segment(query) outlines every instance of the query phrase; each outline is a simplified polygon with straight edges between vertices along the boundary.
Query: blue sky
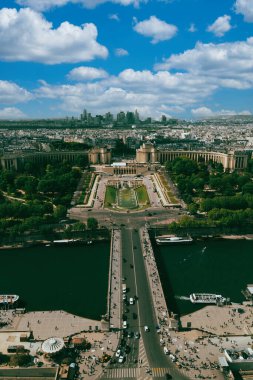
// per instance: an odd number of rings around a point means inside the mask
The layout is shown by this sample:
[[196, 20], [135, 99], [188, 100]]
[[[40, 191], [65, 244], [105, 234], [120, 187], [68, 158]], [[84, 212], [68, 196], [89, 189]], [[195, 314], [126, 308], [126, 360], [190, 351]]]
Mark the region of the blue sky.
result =
[[253, 0], [1, 0], [0, 17], [0, 119], [76, 116], [85, 108], [93, 114], [102, 114], [109, 111], [115, 114], [122, 110], [138, 110], [141, 116], [151, 116], [158, 119], [162, 114], [172, 117], [185, 118], [198, 118], [223, 114], [253, 114]]

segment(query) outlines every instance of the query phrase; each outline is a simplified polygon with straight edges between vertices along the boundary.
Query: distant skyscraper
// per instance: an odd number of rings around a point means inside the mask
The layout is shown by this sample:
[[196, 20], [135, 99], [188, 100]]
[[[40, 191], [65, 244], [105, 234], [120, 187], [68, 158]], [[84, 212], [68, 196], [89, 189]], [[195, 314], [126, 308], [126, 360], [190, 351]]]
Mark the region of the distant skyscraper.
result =
[[87, 119], [87, 112], [85, 108], [84, 110], [80, 117], [82, 119], [80, 120], [86, 121]]
[[125, 112], [121, 111], [117, 114], [117, 122], [124, 123], [125, 123], [126, 119], [126, 117]]
[[139, 114], [137, 110], [136, 108], [134, 116], [135, 122], [135, 123], [139, 123], [140, 119], [139, 118]]

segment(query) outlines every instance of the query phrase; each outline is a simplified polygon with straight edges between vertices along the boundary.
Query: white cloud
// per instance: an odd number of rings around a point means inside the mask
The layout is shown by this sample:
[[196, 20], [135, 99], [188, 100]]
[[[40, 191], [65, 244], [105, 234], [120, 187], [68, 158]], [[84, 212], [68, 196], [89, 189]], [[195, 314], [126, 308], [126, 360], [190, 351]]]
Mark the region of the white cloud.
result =
[[0, 109], [0, 119], [5, 120], [9, 120], [18, 119], [27, 118], [27, 117], [22, 111], [15, 107], [5, 107], [7, 108]]
[[106, 58], [108, 54], [107, 49], [96, 41], [98, 35], [96, 26], [91, 23], [82, 25], [81, 27], [73, 25], [68, 22], [63, 22], [57, 29], [53, 29], [52, 23], [48, 22], [42, 15], [28, 8], [18, 10], [7, 8], [0, 9], [0, 59], [7, 61], [31, 61], [52, 64], [71, 62], [89, 61], [97, 57]]
[[26, 102], [32, 99], [32, 94], [23, 88], [19, 86], [12, 82], [0, 80], [0, 104], [13, 104], [17, 103]]
[[109, 17], [109, 19], [114, 20], [119, 22], [120, 20], [119, 16], [116, 14], [111, 14], [107, 17]]
[[64, 6], [70, 3], [80, 4], [85, 7], [88, 8], [94, 8], [99, 5], [109, 2], [122, 5], [125, 6], [132, 5], [136, 7], [137, 7], [141, 4], [139, 3], [145, 3], [149, 1], [147, 0], [16, 0], [17, 3], [22, 6], [26, 6], [34, 9], [38, 11], [44, 11], [54, 7], [59, 7]]
[[74, 113], [79, 114], [84, 107], [95, 113], [103, 113], [109, 110], [114, 113], [123, 110], [147, 109], [149, 114], [156, 117], [164, 113], [168, 114], [173, 113], [182, 113], [185, 107], [191, 107], [198, 102], [202, 102], [217, 88], [212, 85], [207, 84], [204, 78], [195, 78], [188, 74], [174, 74], [164, 71], [153, 73], [147, 70], [141, 71], [136, 71], [132, 69], [123, 70], [118, 76], [110, 76], [104, 79], [98, 81], [72, 84], [52, 85], [42, 81], [39, 89], [33, 93], [38, 99], [43, 98], [51, 99], [58, 108]]
[[146, 37], [150, 37], [152, 38], [151, 43], [155, 44], [161, 41], [168, 40], [175, 36], [175, 33], [176, 35], [178, 29], [175, 25], [169, 24], [159, 19], [155, 16], [151, 16], [149, 19], [139, 22], [135, 25], [134, 25], [133, 29], [140, 34]]
[[211, 43], [209, 44], [197, 43], [194, 49], [184, 51], [184, 53], [172, 55], [162, 63], [155, 65], [156, 70], [166, 70], [171, 69], [182, 70], [192, 75], [193, 78], [205, 78], [206, 84], [212, 84], [218, 87], [222, 87], [238, 89], [248, 89], [253, 87], [253, 36], [244, 41], [238, 41], [230, 43], [215, 44]]
[[237, 112], [233, 110], [229, 110], [223, 109], [218, 111], [214, 111], [207, 107], [203, 106], [195, 109], [192, 109], [191, 112], [194, 116], [194, 117], [201, 118], [205, 118], [217, 116], [242, 115], [251, 115], [251, 112], [247, 110], [241, 111], [242, 112]]
[[231, 17], [227, 15], [223, 15], [225, 16], [218, 17], [213, 24], [208, 27], [207, 30], [208, 31], [214, 33], [216, 36], [221, 37], [232, 28], [231, 23], [230, 25]]
[[253, 0], [236, 0], [235, 5], [235, 9], [236, 13], [241, 14], [244, 16], [244, 20], [247, 22], [253, 22]]
[[121, 56], [125, 56], [129, 55], [128, 51], [122, 48], [118, 48], [114, 50], [115, 54], [115, 55], [121, 57]]
[[69, 72], [68, 77], [69, 79], [79, 81], [86, 81], [90, 80], [106, 78], [108, 75], [108, 74], [105, 70], [92, 67], [81, 66], [73, 69]]
[[213, 111], [209, 108], [204, 106], [203, 107], [195, 108], [197, 109], [192, 109], [191, 112], [195, 117], [210, 117], [214, 115]]
[[197, 29], [194, 23], [191, 23], [190, 27], [189, 27], [188, 31], [192, 33], [197, 32]]

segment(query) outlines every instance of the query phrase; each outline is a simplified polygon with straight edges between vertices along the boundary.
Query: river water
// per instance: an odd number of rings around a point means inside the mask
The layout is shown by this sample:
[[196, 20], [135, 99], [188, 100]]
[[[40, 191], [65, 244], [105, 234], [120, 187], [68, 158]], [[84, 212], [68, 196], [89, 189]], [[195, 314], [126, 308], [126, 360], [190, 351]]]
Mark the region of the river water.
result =
[[248, 284], [253, 284], [253, 241], [237, 240], [210, 240], [196, 242], [192, 245], [162, 246], [154, 246], [157, 263], [166, 299], [169, 309], [181, 315], [192, 312], [204, 306], [194, 305], [188, 300], [191, 293], [202, 292], [220, 294], [231, 299], [231, 302], [243, 302], [245, 299], [241, 292]]
[[19, 294], [22, 302], [28, 311], [42, 310], [57, 310], [62, 309], [71, 313], [93, 319], [100, 319], [100, 316], [106, 312], [107, 293], [108, 285], [109, 257], [110, 243], [95, 243], [94, 245], [77, 247], [34, 247], [26, 249], [0, 250], [1, 273], [0, 278], [0, 294]]

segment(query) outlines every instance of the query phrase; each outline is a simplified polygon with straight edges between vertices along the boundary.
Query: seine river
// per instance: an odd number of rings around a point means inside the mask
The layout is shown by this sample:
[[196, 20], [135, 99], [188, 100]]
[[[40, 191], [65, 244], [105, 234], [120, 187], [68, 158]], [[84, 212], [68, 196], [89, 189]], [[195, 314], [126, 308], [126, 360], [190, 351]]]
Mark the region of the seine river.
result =
[[194, 311], [201, 307], [192, 304], [189, 300], [189, 294], [196, 292], [203, 292], [220, 294], [231, 299], [231, 302], [241, 302], [245, 300], [241, 292], [248, 284], [253, 284], [253, 241], [237, 240], [210, 240], [203, 242], [196, 242], [191, 245], [163, 246], [155, 247], [156, 257], [159, 271], [168, 306], [175, 312], [183, 315]]
[[26, 249], [4, 250], [0, 250], [1, 271], [0, 282], [0, 294], [19, 294], [28, 311], [41, 310], [57, 310], [62, 309], [77, 315], [83, 316], [94, 319], [100, 319], [100, 316], [106, 312], [107, 293], [108, 285], [109, 257], [110, 243], [95, 243], [94, 245], [77, 247], [35, 247]]

